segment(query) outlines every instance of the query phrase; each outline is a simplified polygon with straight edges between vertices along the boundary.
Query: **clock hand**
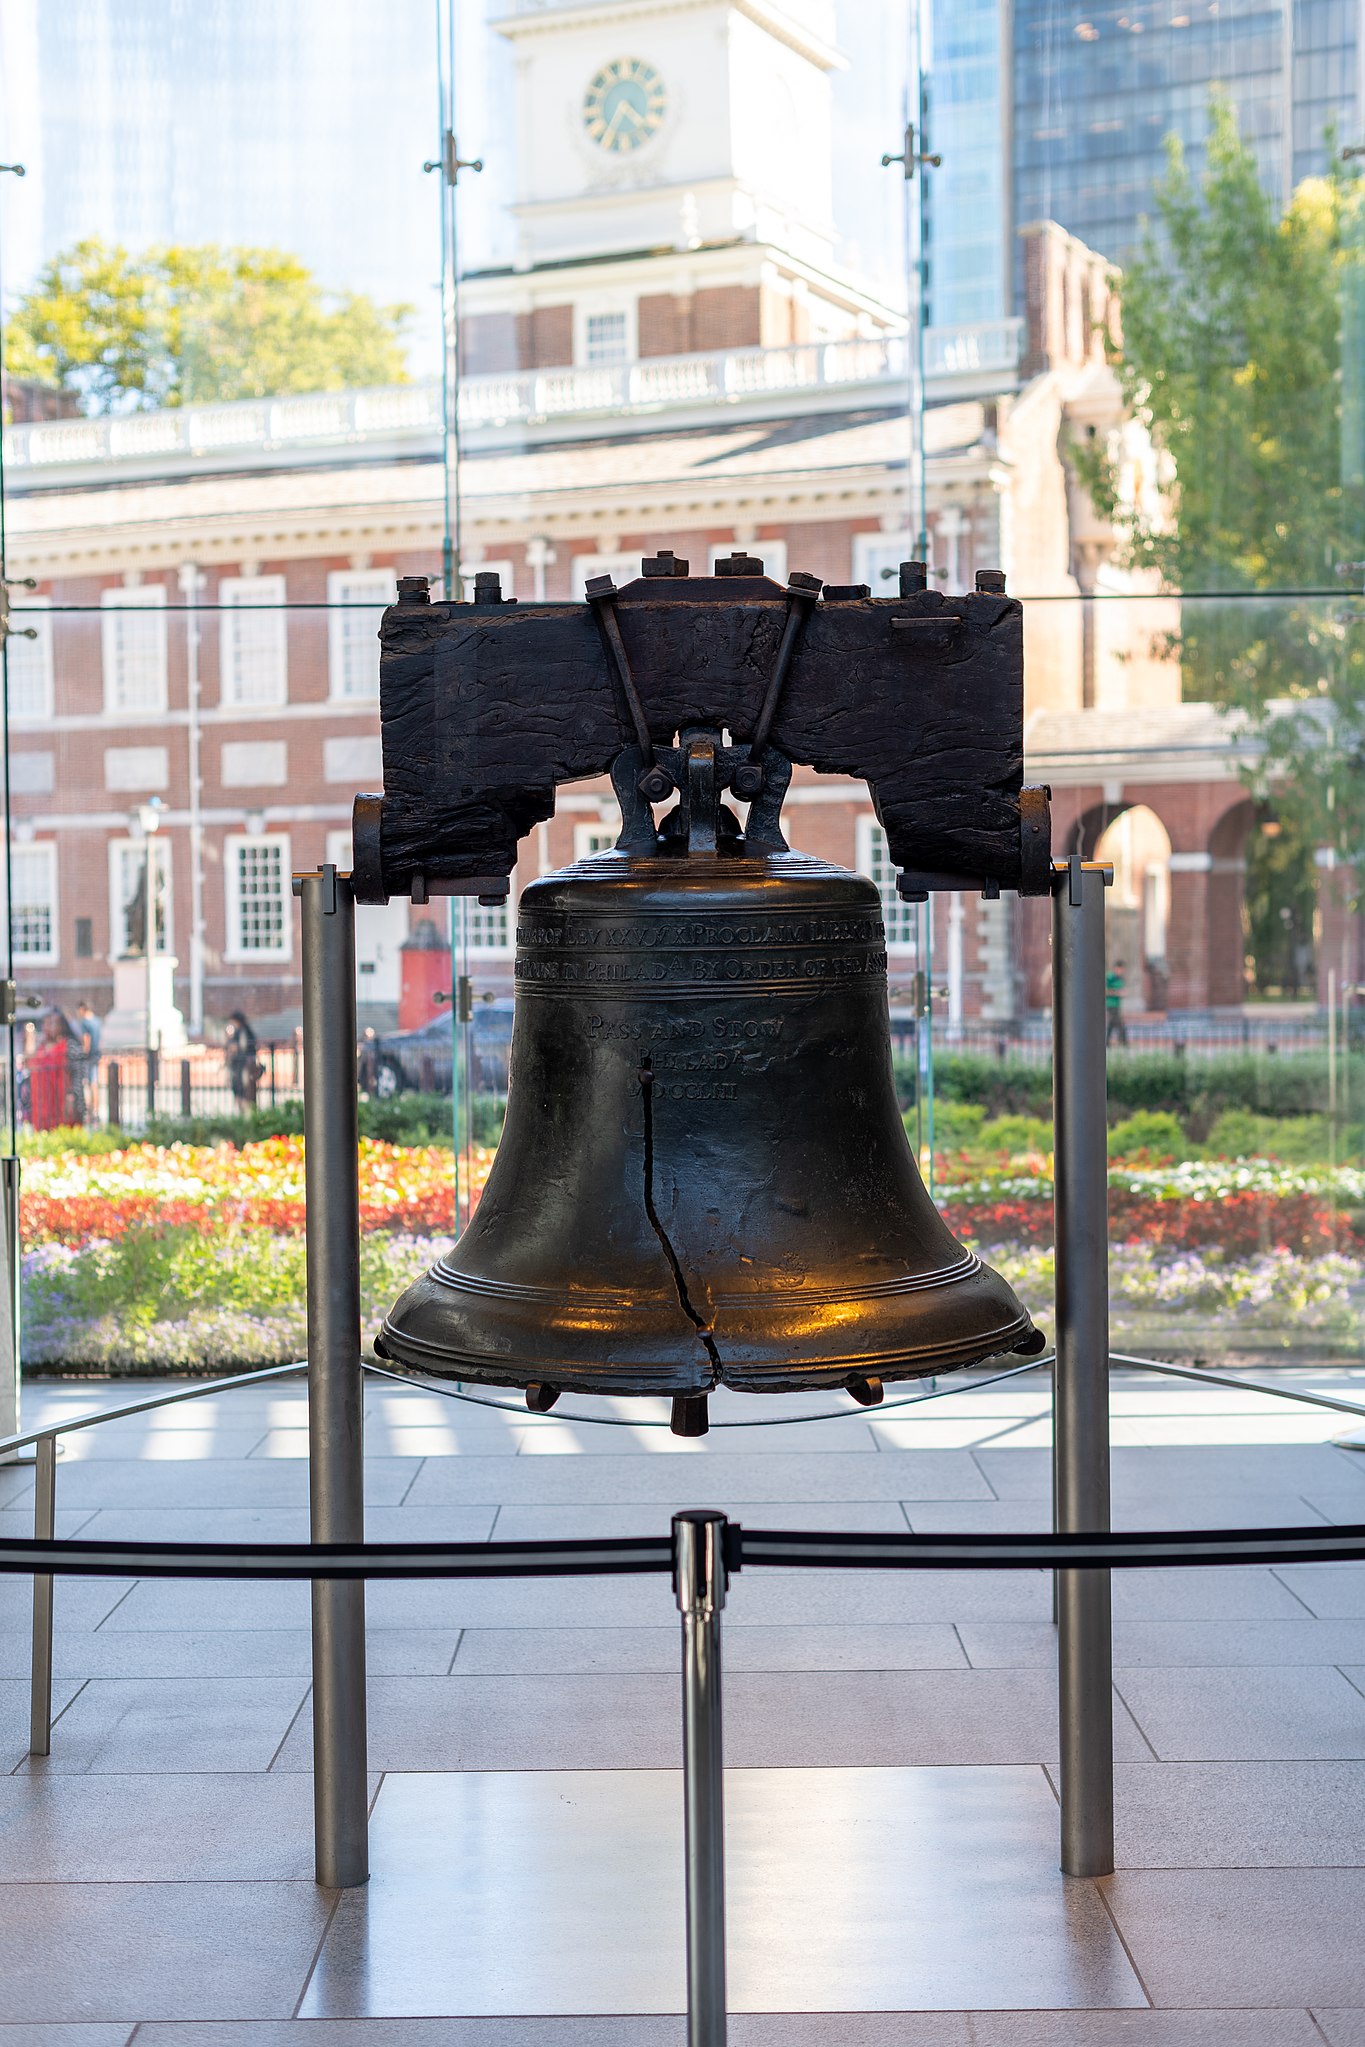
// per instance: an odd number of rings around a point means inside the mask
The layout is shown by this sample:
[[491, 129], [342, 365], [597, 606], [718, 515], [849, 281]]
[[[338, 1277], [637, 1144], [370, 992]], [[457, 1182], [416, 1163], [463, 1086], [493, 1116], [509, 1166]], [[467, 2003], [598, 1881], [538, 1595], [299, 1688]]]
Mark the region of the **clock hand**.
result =
[[633, 111], [624, 97], [619, 100], [603, 135], [602, 142], [604, 147], [610, 148], [625, 113]]

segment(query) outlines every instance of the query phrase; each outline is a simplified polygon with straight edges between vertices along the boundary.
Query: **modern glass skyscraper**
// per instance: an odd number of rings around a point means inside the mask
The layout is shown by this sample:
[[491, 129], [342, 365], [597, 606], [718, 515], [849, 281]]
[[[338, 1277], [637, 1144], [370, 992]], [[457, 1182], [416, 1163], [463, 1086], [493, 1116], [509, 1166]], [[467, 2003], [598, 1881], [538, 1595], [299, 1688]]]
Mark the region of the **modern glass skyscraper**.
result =
[[931, 322], [951, 325], [1001, 317], [1010, 277], [1008, 165], [1008, 54], [1001, 0], [939, 0], [933, 11], [926, 55], [925, 106], [930, 148], [944, 157], [941, 168], [928, 170], [926, 250]]
[[[1121, 265], [1135, 250], [1166, 162], [1166, 137], [1178, 135], [1195, 175], [1201, 168], [1213, 89], [1227, 94], [1271, 196], [1280, 204], [1301, 179], [1327, 167], [1329, 130], [1343, 143], [1365, 141], [1365, 30], [1361, 0], [934, 0], [930, 146], [944, 155], [943, 169], [929, 172], [932, 319], [951, 321], [1003, 313], [1021, 291], [1016, 228], [1039, 218], [1052, 218]], [[992, 140], [1010, 171], [993, 182], [985, 166]], [[1014, 253], [998, 265], [992, 258], [996, 239]], [[999, 277], [999, 297], [987, 307], [990, 284]]]

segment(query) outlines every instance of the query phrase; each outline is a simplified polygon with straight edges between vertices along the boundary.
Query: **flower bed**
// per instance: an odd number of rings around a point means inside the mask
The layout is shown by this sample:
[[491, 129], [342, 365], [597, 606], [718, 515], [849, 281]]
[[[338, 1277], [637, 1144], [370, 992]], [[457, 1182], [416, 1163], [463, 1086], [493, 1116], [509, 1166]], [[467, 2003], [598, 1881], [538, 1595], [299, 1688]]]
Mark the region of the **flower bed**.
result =
[[[77, 1246], [117, 1238], [134, 1225], [183, 1226], [209, 1233], [233, 1227], [300, 1235], [304, 1227], [303, 1139], [280, 1136], [240, 1147], [136, 1144], [122, 1151], [90, 1157], [69, 1154], [26, 1161], [21, 1178], [21, 1228], [25, 1245], [53, 1242]], [[440, 1147], [402, 1147], [362, 1138], [359, 1163], [361, 1230], [397, 1229], [428, 1234], [450, 1226], [453, 1218], [453, 1153]], [[493, 1153], [482, 1148], [472, 1153], [473, 1185], [476, 1196], [486, 1180]]]
[[[61, 1154], [25, 1160], [22, 1183], [25, 1362], [34, 1368], [105, 1372], [244, 1368], [296, 1358], [305, 1348], [303, 1140], [284, 1136], [241, 1146], [138, 1145], [100, 1156]], [[1231, 1348], [1313, 1352], [1356, 1347], [1365, 1317], [1365, 1177], [1357, 1168], [1291, 1167], [1264, 1160], [1200, 1161], [1177, 1165], [1140, 1159], [1111, 1168], [1112, 1329], [1121, 1346], [1216, 1355]], [[454, 1161], [450, 1150], [361, 1141], [362, 1313], [368, 1338], [393, 1299], [448, 1243], [452, 1226]], [[1052, 1293], [1052, 1160], [1036, 1153], [988, 1160], [961, 1154], [939, 1160], [935, 1191], [951, 1228], [999, 1267], [1047, 1323]], [[493, 1153], [484, 1148], [469, 1163], [475, 1198], [485, 1184]]]

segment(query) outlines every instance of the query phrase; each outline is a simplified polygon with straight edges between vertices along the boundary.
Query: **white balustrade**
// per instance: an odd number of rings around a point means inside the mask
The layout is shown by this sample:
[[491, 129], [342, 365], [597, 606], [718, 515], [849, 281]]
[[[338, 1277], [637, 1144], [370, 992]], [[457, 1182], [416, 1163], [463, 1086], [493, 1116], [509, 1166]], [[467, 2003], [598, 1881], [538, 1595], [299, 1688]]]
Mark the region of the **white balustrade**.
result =
[[[903, 390], [908, 370], [908, 342], [904, 335], [846, 339], [533, 371], [466, 376], [460, 383], [460, 424], [465, 431], [526, 426], [578, 416], [656, 413], [662, 410], [726, 405], [788, 393], [847, 390], [882, 385], [890, 397]], [[17, 471], [105, 461], [146, 461], [165, 455], [196, 456], [230, 448], [272, 449], [408, 435], [427, 443], [441, 432], [441, 386], [434, 381], [369, 390], [331, 392], [12, 426], [4, 433], [5, 460]], [[1003, 389], [1018, 374], [1024, 322], [1009, 318], [968, 327], [929, 328], [923, 338], [926, 385], [1000, 377]]]

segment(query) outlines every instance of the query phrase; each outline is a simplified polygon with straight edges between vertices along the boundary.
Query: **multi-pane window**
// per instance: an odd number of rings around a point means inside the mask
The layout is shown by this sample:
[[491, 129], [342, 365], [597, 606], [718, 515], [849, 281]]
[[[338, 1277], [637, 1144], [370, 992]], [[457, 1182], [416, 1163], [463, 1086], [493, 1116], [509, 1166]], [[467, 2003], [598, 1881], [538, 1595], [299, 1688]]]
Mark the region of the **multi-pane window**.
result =
[[49, 963], [57, 960], [56, 849], [52, 842], [12, 846], [10, 855], [12, 900], [13, 955], [15, 962]]
[[575, 858], [580, 860], [615, 848], [621, 827], [603, 823], [589, 825], [579, 825], [575, 827]]
[[167, 629], [164, 584], [109, 589], [102, 593], [102, 649], [105, 707], [112, 714], [164, 712], [167, 700]]
[[915, 943], [915, 906], [898, 896], [896, 884], [897, 870], [889, 857], [884, 829], [872, 818], [859, 819], [859, 869], [873, 881], [880, 896], [888, 947], [909, 946]]
[[148, 851], [150, 845], [152, 879], [155, 898], [154, 952], [162, 956], [172, 949], [171, 900], [171, 845], [160, 837], [142, 841], [123, 839], [110, 842], [110, 911], [111, 957], [120, 958], [145, 954]]
[[610, 310], [587, 314], [584, 321], [584, 361], [590, 365], [613, 364], [628, 360], [629, 346], [627, 313], [623, 310]]
[[379, 626], [384, 608], [396, 600], [396, 579], [391, 570], [333, 572], [328, 579], [330, 672], [330, 692], [333, 699], [352, 700], [377, 699], [379, 689]]
[[284, 836], [264, 836], [229, 838], [225, 846], [227, 886], [227, 928], [229, 957], [240, 959], [285, 959], [291, 950], [289, 840]]
[[244, 707], [281, 705], [287, 700], [285, 585], [284, 575], [224, 578], [219, 585], [220, 623], [221, 696], [223, 704]]
[[[39, 722], [51, 719], [53, 708], [52, 626], [48, 598], [31, 598], [11, 609], [11, 631], [6, 637], [9, 714], [12, 722]], [[35, 638], [26, 637], [31, 630]]]
[[487, 957], [509, 955], [512, 951], [514, 895], [510, 893], [507, 901], [500, 905], [484, 906], [472, 897], [453, 898], [455, 943], [470, 954]]

